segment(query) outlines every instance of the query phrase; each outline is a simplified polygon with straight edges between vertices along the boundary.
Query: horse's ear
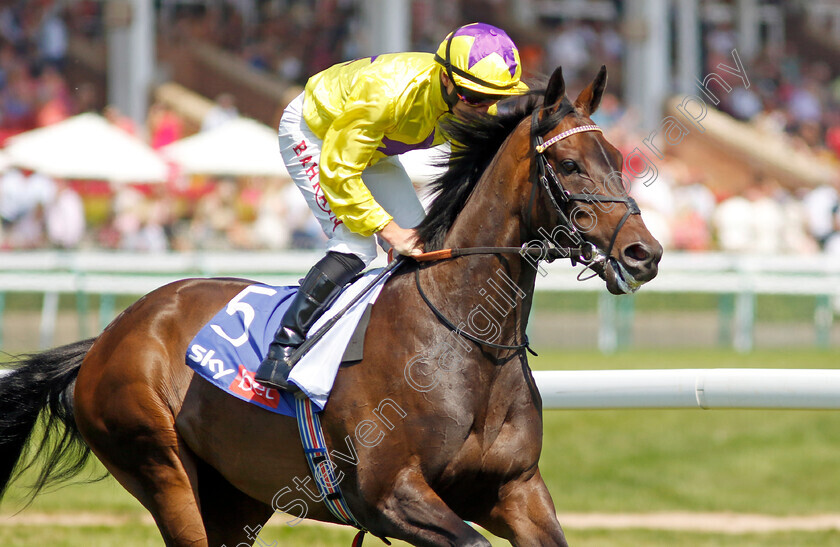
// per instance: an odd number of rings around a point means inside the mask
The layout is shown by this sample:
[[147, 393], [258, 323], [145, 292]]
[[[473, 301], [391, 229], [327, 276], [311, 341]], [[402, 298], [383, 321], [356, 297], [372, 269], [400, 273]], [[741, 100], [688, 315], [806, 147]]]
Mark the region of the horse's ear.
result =
[[574, 104], [575, 108], [586, 116], [590, 115], [596, 111], [599, 105], [606, 86], [607, 76], [607, 72], [606, 68], [603, 64], [594, 80], [579, 94]]
[[558, 66], [551, 76], [545, 92], [543, 104], [546, 109], [552, 109], [562, 99], [565, 94], [565, 84], [562, 72], [562, 68]]

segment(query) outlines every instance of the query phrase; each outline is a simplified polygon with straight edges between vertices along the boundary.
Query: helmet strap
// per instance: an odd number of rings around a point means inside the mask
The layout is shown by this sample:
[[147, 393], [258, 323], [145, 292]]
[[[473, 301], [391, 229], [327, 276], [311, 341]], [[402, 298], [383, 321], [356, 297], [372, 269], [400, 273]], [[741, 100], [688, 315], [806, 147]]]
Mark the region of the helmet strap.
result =
[[442, 78], [444, 73], [441, 73], [439, 77], [441, 78], [440, 83], [441, 95], [448, 108], [448, 111], [450, 114], [454, 114], [453, 109], [455, 105], [459, 101], [458, 95], [457, 86], [455, 86], [454, 81], [450, 80], [452, 82], [453, 88], [451, 92], [448, 92], [445, 84]]
[[448, 91], [446, 86], [441, 79], [441, 91], [444, 102], [447, 104], [449, 113], [454, 114], [453, 109], [458, 100], [458, 95], [457, 86], [454, 80], [450, 58], [450, 53], [451, 43], [455, 33], [454, 30], [450, 35], [447, 40], [445, 52], [445, 60], [436, 55], [436, 61], [443, 65], [446, 70], [447, 76], [453, 87], [451, 92]]

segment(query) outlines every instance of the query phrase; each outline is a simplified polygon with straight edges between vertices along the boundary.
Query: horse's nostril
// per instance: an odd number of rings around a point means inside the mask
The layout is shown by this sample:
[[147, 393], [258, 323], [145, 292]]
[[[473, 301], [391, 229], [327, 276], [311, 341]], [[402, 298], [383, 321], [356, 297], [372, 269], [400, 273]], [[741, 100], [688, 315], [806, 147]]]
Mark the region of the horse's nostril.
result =
[[624, 249], [623, 254], [628, 258], [636, 262], [646, 262], [651, 256], [651, 254], [643, 244], [637, 243], [629, 246]]

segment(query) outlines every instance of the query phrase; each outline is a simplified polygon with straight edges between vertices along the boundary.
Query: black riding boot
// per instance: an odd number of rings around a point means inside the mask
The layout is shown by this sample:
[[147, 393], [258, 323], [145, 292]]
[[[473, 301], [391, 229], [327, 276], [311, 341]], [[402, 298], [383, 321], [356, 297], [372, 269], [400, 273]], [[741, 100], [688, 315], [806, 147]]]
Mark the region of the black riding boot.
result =
[[287, 362], [294, 350], [304, 342], [306, 334], [312, 326], [329, 307], [347, 283], [364, 268], [364, 262], [354, 255], [330, 252], [308, 272], [290, 306], [285, 313], [265, 358], [260, 364], [254, 379], [262, 385], [286, 391], [297, 391], [296, 385], [287, 383], [292, 366]]

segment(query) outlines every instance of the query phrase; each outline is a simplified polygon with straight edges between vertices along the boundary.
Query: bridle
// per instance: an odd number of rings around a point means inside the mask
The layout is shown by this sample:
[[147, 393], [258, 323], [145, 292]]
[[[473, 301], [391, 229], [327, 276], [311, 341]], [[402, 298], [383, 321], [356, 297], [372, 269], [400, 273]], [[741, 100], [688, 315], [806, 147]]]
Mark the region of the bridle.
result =
[[[603, 132], [597, 125], [578, 126], [562, 132], [545, 141], [539, 133], [539, 114], [545, 109], [537, 109], [532, 116], [530, 135], [535, 161], [532, 189], [526, 214], [525, 225], [531, 227], [531, 215], [539, 186], [544, 189], [569, 236], [578, 247], [559, 247], [555, 245], [548, 250], [531, 248], [526, 245], [522, 247], [475, 247], [447, 249], [424, 253], [413, 258], [419, 262], [428, 262], [470, 255], [515, 253], [522, 255], [536, 255], [538, 260], [552, 261], [558, 258], [570, 258], [573, 264], [581, 263], [586, 266], [578, 275], [579, 280], [588, 279], [599, 274], [592, 266], [603, 264], [609, 259], [619, 232], [630, 216], [641, 213], [636, 202], [629, 194], [620, 197], [586, 193], [574, 194], [566, 190], [545, 154], [549, 147], [575, 134], [594, 131]], [[613, 231], [606, 253], [593, 243], [585, 240], [565, 211], [574, 202], [595, 203], [599, 202], [622, 203], [628, 208]], [[420, 296], [438, 319], [448, 328], [463, 337], [480, 345], [503, 350], [515, 350], [505, 362], [525, 349], [536, 355], [529, 345], [527, 334], [521, 332], [523, 343], [514, 345], [498, 344], [482, 340], [464, 331], [445, 316], [429, 299], [421, 285], [418, 266], [415, 270], [415, 283]], [[590, 268], [594, 273], [584, 279], [583, 275]], [[580, 177], [596, 182], [590, 177], [579, 172]]]
[[[641, 213], [635, 200], [628, 195], [620, 196], [612, 196], [590, 193], [574, 194], [566, 190], [545, 154], [546, 150], [553, 145], [575, 134], [594, 131], [603, 132], [597, 125], [578, 126], [560, 133], [546, 141], [538, 133], [540, 110], [534, 110], [531, 122], [531, 143], [535, 153], [535, 169], [531, 195], [526, 215], [526, 225], [531, 226], [531, 215], [538, 187], [537, 182], [545, 190], [563, 226], [574, 242], [579, 245], [579, 255], [570, 257], [573, 263], [580, 262], [586, 266], [578, 275], [579, 281], [597, 275], [597, 271], [587, 278], [582, 277], [586, 270], [597, 264], [605, 263], [609, 258], [620, 230], [631, 215]], [[614, 229], [606, 253], [593, 243], [585, 240], [564, 210], [574, 202], [598, 203], [603, 202], [624, 203], [628, 208]], [[579, 173], [579, 176], [596, 183], [590, 176]], [[559, 196], [560, 204], [555, 196]]]

